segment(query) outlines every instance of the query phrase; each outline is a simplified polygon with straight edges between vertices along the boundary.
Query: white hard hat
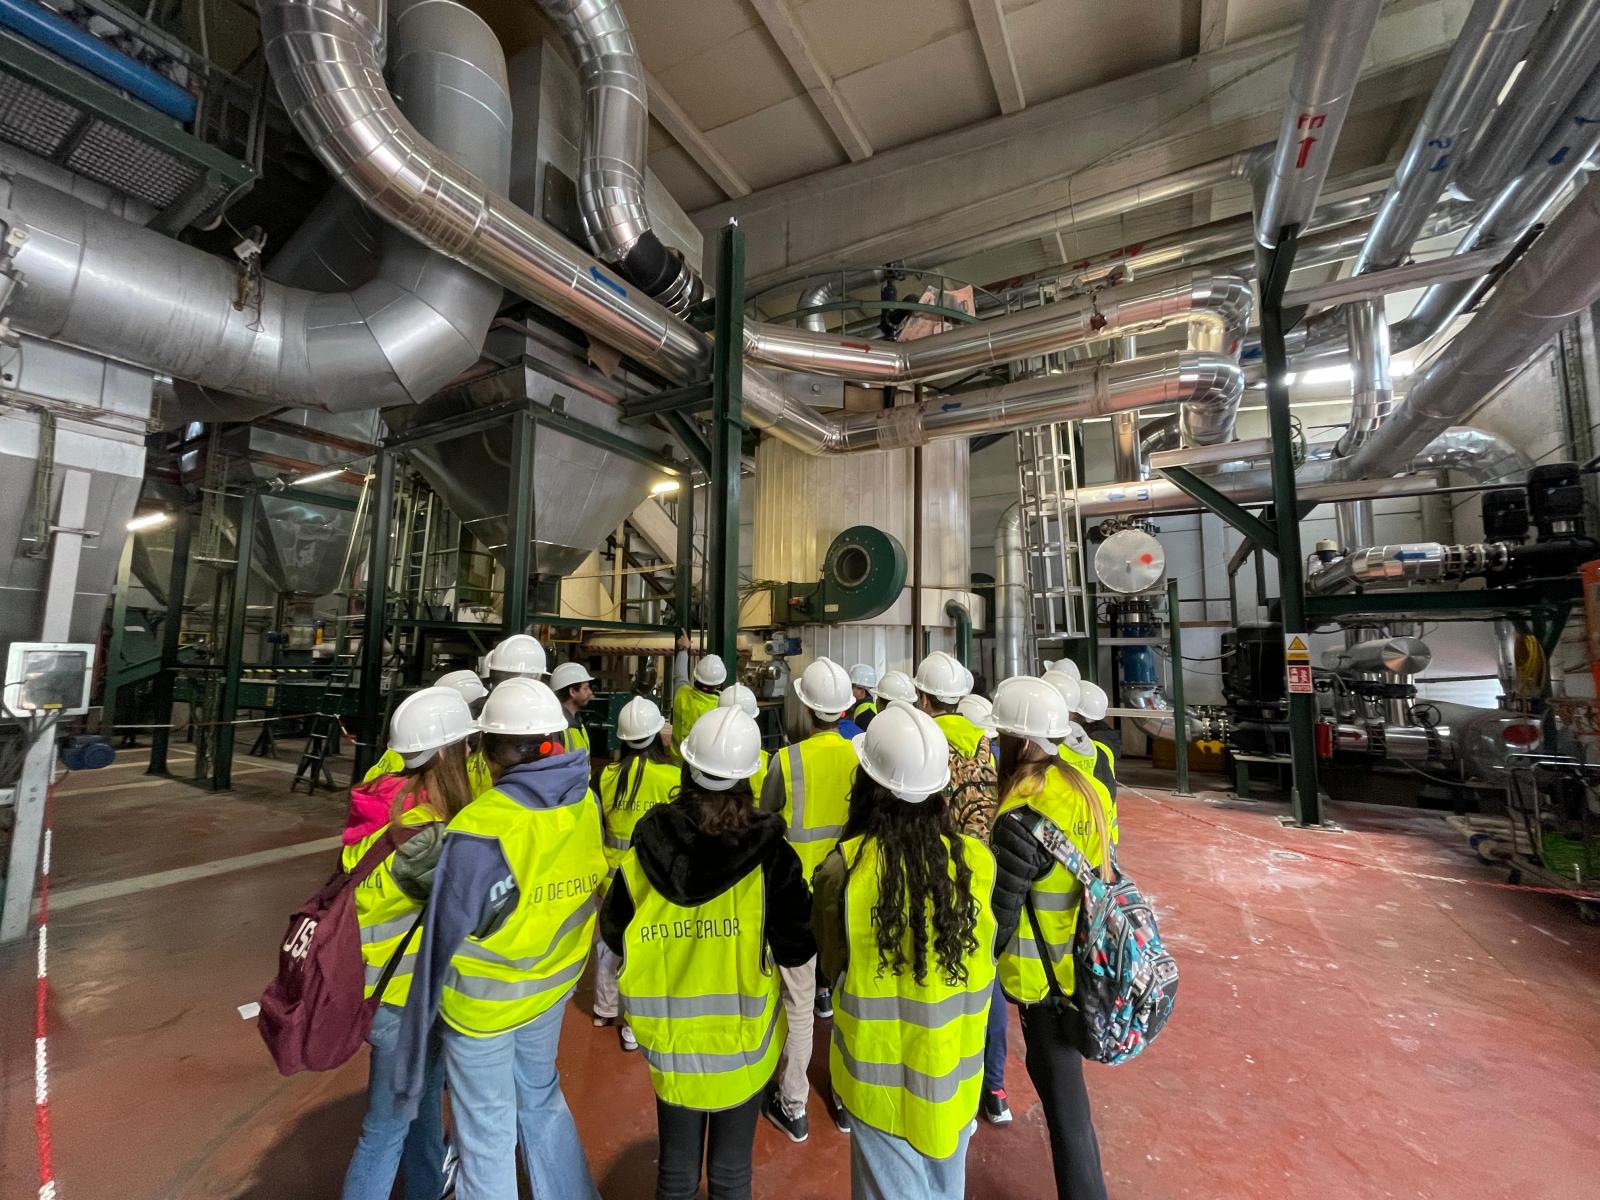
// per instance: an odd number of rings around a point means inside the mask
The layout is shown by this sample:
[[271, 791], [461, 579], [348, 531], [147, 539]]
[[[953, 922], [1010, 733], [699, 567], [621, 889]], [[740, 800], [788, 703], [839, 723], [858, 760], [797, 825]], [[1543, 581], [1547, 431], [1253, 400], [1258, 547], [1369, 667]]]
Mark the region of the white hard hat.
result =
[[584, 682], [593, 682], [594, 678], [582, 664], [570, 661], [558, 665], [550, 676], [549, 685], [553, 691], [559, 692], [563, 689]]
[[1076, 711], [1085, 719], [1092, 722], [1101, 720], [1105, 717], [1108, 707], [1108, 697], [1106, 691], [1091, 681], [1081, 681], [1080, 686], [1080, 700]]
[[1046, 674], [1061, 673], [1066, 675], [1075, 681], [1081, 680], [1081, 672], [1076, 662], [1071, 659], [1065, 658], [1051, 662], [1046, 669]]
[[948, 742], [943, 731], [932, 717], [904, 701], [893, 701], [875, 717], [865, 732], [855, 738], [852, 743], [863, 770], [869, 777], [908, 803], [920, 803], [944, 789], [950, 778]]
[[840, 665], [825, 657], [821, 657], [809, 664], [794, 685], [796, 695], [802, 704], [820, 716], [830, 719], [839, 717], [854, 701], [849, 675]]
[[968, 694], [957, 704], [957, 712], [986, 733], [991, 735], [997, 732], [993, 719], [991, 702], [985, 698], [974, 694]]
[[736, 781], [754, 776], [760, 768], [760, 733], [753, 719], [738, 708], [719, 706], [702, 715], [694, 724], [678, 750], [696, 783], [711, 791], [725, 791]]
[[567, 716], [556, 694], [544, 682], [519, 676], [500, 683], [490, 693], [478, 721], [478, 726], [483, 732], [516, 736], [552, 734], [568, 728]]
[[728, 707], [737, 708], [753, 719], [757, 716], [759, 708], [755, 694], [750, 688], [740, 683], [735, 683], [722, 690], [719, 697], [718, 707]]
[[449, 672], [439, 677], [435, 682], [434, 687], [447, 687], [456, 690], [469, 705], [488, 695], [488, 690], [476, 672], [470, 669], [462, 669]]
[[970, 676], [953, 656], [943, 651], [935, 651], [924, 658], [914, 677], [914, 685], [918, 691], [931, 695], [942, 703], [955, 704], [968, 692]]
[[849, 673], [851, 685], [870, 691], [876, 686], [878, 677], [875, 669], [870, 664], [858, 663], [851, 668]]
[[536, 639], [526, 634], [515, 634], [501, 641], [488, 654], [485, 665], [489, 671], [500, 672], [516, 676], [537, 677], [547, 673], [547, 661], [544, 649]]
[[875, 689], [876, 698], [885, 702], [899, 700], [915, 704], [917, 699], [916, 688], [911, 678], [905, 673], [895, 669], [884, 672]]
[[1080, 695], [1081, 686], [1078, 680], [1072, 678], [1064, 671], [1048, 671], [1043, 677], [1044, 681], [1054, 688], [1061, 696], [1069, 711], [1076, 712], [1081, 702]]
[[721, 658], [713, 655], [706, 655], [699, 660], [694, 670], [693, 677], [695, 682], [707, 687], [719, 688], [726, 682], [727, 670]]
[[467, 702], [457, 689], [446, 686], [435, 686], [420, 690], [404, 700], [395, 710], [390, 725], [389, 748], [402, 756], [407, 768], [424, 765], [441, 748], [464, 740], [474, 732], [475, 725]]
[[645, 696], [636, 696], [624, 705], [619, 714], [616, 728], [617, 736], [624, 744], [636, 749], [644, 747], [653, 741], [667, 722], [654, 701]]
[[998, 732], [1032, 740], [1043, 747], [1054, 751], [1054, 744], [1067, 735], [1071, 724], [1070, 713], [1060, 692], [1052, 684], [1030, 676], [1018, 676], [1003, 681], [996, 690], [992, 714]]

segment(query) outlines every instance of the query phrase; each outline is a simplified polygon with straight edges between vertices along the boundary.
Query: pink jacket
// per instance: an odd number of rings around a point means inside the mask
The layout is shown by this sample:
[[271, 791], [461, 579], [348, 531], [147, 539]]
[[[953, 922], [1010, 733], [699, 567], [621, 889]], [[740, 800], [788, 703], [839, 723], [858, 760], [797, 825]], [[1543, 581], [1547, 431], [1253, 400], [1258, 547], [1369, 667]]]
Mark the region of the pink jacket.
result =
[[[354, 845], [389, 824], [396, 795], [408, 782], [407, 777], [397, 774], [381, 775], [350, 790], [350, 809], [342, 836], [344, 845]], [[407, 808], [415, 806], [408, 802]]]

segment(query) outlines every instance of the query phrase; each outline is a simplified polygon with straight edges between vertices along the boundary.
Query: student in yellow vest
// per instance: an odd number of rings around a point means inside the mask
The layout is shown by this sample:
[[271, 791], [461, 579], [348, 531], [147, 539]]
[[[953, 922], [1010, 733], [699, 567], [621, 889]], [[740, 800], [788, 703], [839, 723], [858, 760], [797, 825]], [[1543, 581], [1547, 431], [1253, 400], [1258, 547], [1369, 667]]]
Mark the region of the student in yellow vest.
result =
[[982, 730], [957, 711], [960, 700], [969, 693], [971, 676], [954, 657], [943, 651], [933, 651], [919, 665], [913, 680], [921, 707], [932, 716], [944, 732], [953, 751], [969, 758], [976, 757], [985, 738]]
[[830, 1055], [832, 1085], [852, 1118], [852, 1196], [868, 1200], [908, 1197], [959, 1200], [965, 1195], [965, 1157], [980, 1101], [983, 1052], [995, 973], [996, 931], [990, 905], [995, 873], [994, 859], [980, 840], [960, 834], [940, 796], [950, 776], [948, 741], [934, 719], [902, 702], [891, 702], [854, 744], [860, 759], [845, 837], [825, 862], [817, 878], [812, 918], [825, 973], [835, 982], [836, 1015]]
[[1052, 822], [1094, 866], [1103, 867], [1110, 835], [1102, 802], [1089, 779], [1059, 756], [1059, 743], [1070, 728], [1070, 712], [1053, 684], [1029, 676], [1004, 680], [994, 696], [994, 718], [999, 731], [1001, 807], [992, 842], [998, 868], [994, 904], [1001, 953], [998, 976], [1007, 995], [1018, 1006], [1025, 1043], [1027, 1070], [1042, 1101], [1050, 1141], [1058, 1196], [1065, 1200], [1105, 1200], [1106, 1191], [1083, 1071], [1078, 1013], [1069, 1001], [1075, 990], [1073, 944], [1082, 886], [1032, 835], [1039, 822]]
[[581, 751], [593, 755], [589, 733], [582, 721], [582, 711], [593, 697], [593, 677], [581, 663], [569, 662], [557, 665], [550, 677], [550, 686], [560, 700], [568, 720], [565, 742], [569, 751]]
[[917, 692], [912, 678], [904, 672], [897, 670], [888, 670], [881, 676], [874, 691], [875, 700], [880, 707], [885, 706], [891, 701], [899, 700], [916, 705], [918, 701]]
[[451, 1097], [453, 1137], [461, 1159], [460, 1200], [516, 1200], [518, 1141], [536, 1196], [596, 1200], [597, 1193], [555, 1068], [563, 1010], [587, 964], [606, 870], [599, 803], [588, 785], [587, 755], [566, 752], [562, 738], [567, 722], [559, 700], [544, 683], [525, 679], [503, 682], [491, 693], [479, 722], [496, 785], [467, 806], [448, 826], [401, 1031], [398, 1090], [409, 1104], [421, 1094], [422, 1050], [436, 1015], [442, 1020], [443, 1053]]
[[[735, 683], [722, 690], [717, 706], [738, 708], [759, 725], [759, 705], [754, 693], [749, 687], [739, 683]], [[759, 751], [759, 768], [749, 781], [753, 796], [760, 798], [765, 782], [770, 760], [769, 752], [763, 749]]]
[[847, 714], [860, 730], [865, 731], [879, 709], [872, 695], [878, 683], [877, 671], [870, 664], [858, 663], [849, 670], [854, 702]]
[[[1094, 776], [1108, 789], [1114, 807], [1118, 792], [1115, 772], [1115, 754], [1111, 744], [1117, 741], [1115, 732], [1103, 722], [1110, 704], [1105, 690], [1090, 681], [1081, 681], [1080, 686], [1080, 703], [1074, 714], [1095, 750]], [[1116, 837], [1116, 820], [1113, 812], [1113, 841]]]
[[[451, 688], [459, 692], [466, 702], [473, 717], [479, 713], [489, 692], [474, 670], [463, 669], [449, 672], [439, 677], [432, 686]], [[477, 750], [477, 737], [475, 732], [467, 747], [467, 771], [473, 794], [486, 790], [492, 783], [487, 765]], [[390, 746], [364, 775], [363, 784], [370, 784], [384, 776], [398, 774], [404, 770], [403, 758]]]
[[472, 800], [465, 768], [465, 747], [476, 726], [460, 691], [437, 686], [414, 693], [397, 707], [390, 725], [390, 749], [401, 759], [402, 773], [384, 777], [390, 807], [383, 822], [352, 843], [347, 836], [341, 859], [344, 870], [353, 870], [380, 839], [388, 836], [391, 822], [401, 827], [424, 826], [379, 865], [356, 891], [355, 903], [368, 996], [372, 995], [394, 961], [367, 1039], [371, 1048], [367, 1112], [344, 1182], [343, 1200], [387, 1200], [400, 1169], [405, 1200], [435, 1200], [445, 1194], [454, 1163], [446, 1164], [442, 1114], [443, 1066], [437, 1038], [429, 1039], [420, 1106], [414, 1121], [397, 1109], [393, 1085], [402, 1012], [410, 992], [422, 907], [427, 901], [442, 842], [442, 827]]
[[[1108, 767], [1102, 767], [1100, 749], [1076, 720], [1072, 720], [1060, 744], [1059, 755], [1083, 776], [1099, 799], [1108, 821], [1113, 845], [1118, 844], [1119, 832], [1114, 790], [1115, 780]], [[1051, 669], [1043, 675], [1044, 680], [1056, 689], [1071, 713], [1077, 713], [1083, 703], [1084, 689], [1096, 686], [1086, 681], [1075, 681], [1066, 672]]]
[[515, 634], [504, 639], [493, 647], [485, 659], [484, 665], [489, 677], [491, 687], [510, 678], [542, 679], [548, 672], [547, 657], [543, 647], [535, 638], [527, 634]]
[[[838, 722], [853, 700], [849, 678], [843, 667], [824, 657], [810, 663], [794, 683], [795, 696], [808, 711], [812, 735], [776, 753], [761, 795], [761, 809], [783, 815], [787, 839], [799, 857], [803, 875], [808, 881], [843, 833], [857, 760], [851, 743], [839, 735]], [[782, 970], [784, 1002], [788, 1020], [788, 1032], [778, 1084], [762, 1113], [792, 1141], [803, 1142], [810, 1134], [806, 1106], [810, 1091], [807, 1072], [812, 1056], [814, 1016], [826, 1019], [833, 1015], [829, 990], [818, 986], [815, 962]], [[841, 1131], [848, 1132], [848, 1120], [837, 1105], [830, 1111]]]
[[657, 1200], [693, 1200], [699, 1187], [703, 1157], [710, 1200], [748, 1200], [751, 1194], [752, 1152], [763, 1092], [775, 1072], [785, 1035], [778, 969], [809, 963], [816, 954], [809, 927], [810, 895], [780, 818], [756, 811], [748, 782], [758, 763], [760, 735], [755, 723], [737, 707], [722, 707], [698, 720], [683, 745], [682, 785], [671, 803], [654, 808], [642, 818], [604, 907], [600, 932], [612, 951], [622, 954], [621, 988], [624, 1008], [643, 1050], [657, 1098], [659, 1145]]
[[[638, 821], [653, 808], [669, 801], [679, 786], [681, 771], [671, 754], [671, 731], [655, 702], [646, 696], [635, 696], [620, 711], [616, 730], [620, 747], [619, 761], [607, 765], [600, 774], [598, 788], [604, 820], [605, 857], [613, 877], [631, 846]], [[619, 957], [602, 941], [596, 946], [596, 969], [593, 1023], [597, 1029], [617, 1021], [621, 1014], [618, 987]], [[639, 1048], [632, 1029], [624, 1019], [618, 1028], [622, 1049], [631, 1053]]]
[[680, 747], [698, 718], [716, 707], [720, 692], [727, 680], [727, 669], [721, 658], [713, 655], [703, 656], [695, 665], [691, 679], [689, 664], [691, 642], [686, 632], [680, 630], [674, 660], [672, 709], [671, 714], [674, 744]]

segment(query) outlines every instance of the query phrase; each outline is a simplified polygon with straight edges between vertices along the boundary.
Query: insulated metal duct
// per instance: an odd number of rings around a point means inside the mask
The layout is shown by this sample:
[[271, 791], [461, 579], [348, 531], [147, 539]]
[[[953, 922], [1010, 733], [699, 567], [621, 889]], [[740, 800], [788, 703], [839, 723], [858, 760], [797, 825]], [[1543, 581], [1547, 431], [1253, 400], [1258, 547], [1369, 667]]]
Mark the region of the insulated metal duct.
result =
[[1266, 251], [1275, 247], [1281, 231], [1288, 226], [1305, 227], [1316, 206], [1351, 101], [1364, 56], [1382, 7], [1382, 0], [1347, 0], [1338, 4], [1311, 4], [1307, 9], [1301, 43], [1293, 71], [1288, 100], [1273, 156], [1260, 190], [1255, 227], [1257, 244]]
[[[352, 292], [318, 293], [242, 277], [237, 265], [126, 221], [19, 174], [0, 185], [0, 217], [13, 237], [8, 269], [22, 280], [6, 312], [19, 329], [229, 393], [291, 406], [342, 410], [419, 403], [476, 360], [500, 296], [497, 286], [393, 230], [386, 232], [377, 276]], [[453, 3], [409, 3], [395, 7], [394, 70], [420, 123], [434, 130], [466, 167], [503, 183], [510, 167], [510, 110], [504, 79], [476, 64], [500, 61], [497, 41], [483, 22]]]
[[1451, 178], [1459, 151], [1481, 129], [1506, 78], [1532, 39], [1550, 0], [1476, 0], [1413, 135], [1355, 268], [1355, 273], [1392, 267], [1404, 259]]
[[[1527, 63], [1476, 140], [1469, 145], [1456, 173], [1455, 186], [1468, 198], [1487, 198], [1530, 163], [1528, 147], [1545, 134], [1600, 64], [1600, 0], [1563, 0], [1544, 22], [1527, 54]], [[1548, 0], [1523, 7], [1548, 10]]]
[[1573, 317], [1600, 298], [1600, 182], [1590, 182], [1526, 254], [1505, 275], [1480, 313], [1411, 383], [1405, 403], [1356, 454], [1334, 463], [1334, 479], [1382, 478], [1400, 470], [1438, 434], [1525, 366]]
[[665, 246], [653, 231], [645, 198], [644, 164], [646, 160], [649, 122], [646, 76], [619, 0], [538, 0], [540, 9], [555, 23], [577, 63], [586, 103], [578, 197], [586, 231], [596, 252], [674, 313], [685, 313], [700, 301], [704, 290], [701, 278], [678, 250]]
[[1392, 412], [1394, 391], [1391, 374], [1389, 330], [1382, 299], [1356, 302], [1345, 307], [1352, 373], [1352, 408], [1348, 423], [1335, 445], [1335, 455], [1344, 456], [1363, 445], [1373, 436]]
[[1028, 643], [1032, 624], [1026, 582], [1026, 554], [1020, 504], [1014, 503], [1003, 511], [997, 523], [994, 542], [996, 565], [994, 628], [995, 636], [995, 673], [997, 682], [1030, 672], [1033, 657]]
[[1431, 662], [1431, 650], [1421, 638], [1406, 636], [1395, 636], [1370, 639], [1348, 646], [1325, 651], [1323, 657], [1324, 665], [1342, 673], [1386, 672], [1403, 675], [1415, 675], [1425, 671]]
[[1200, 325], [1214, 330], [1225, 352], [1235, 352], [1248, 320], [1251, 302], [1250, 287], [1238, 276], [1192, 269], [1173, 273], [1021, 311], [908, 342], [866, 341], [761, 323], [748, 323], [745, 328], [745, 354], [752, 360], [781, 368], [872, 384], [896, 384], [928, 379], [1178, 324]]
[[1510, 543], [1485, 543], [1450, 545], [1433, 542], [1416, 542], [1361, 548], [1318, 570], [1307, 578], [1307, 592], [1317, 595], [1331, 594], [1358, 586], [1458, 579], [1503, 568], [1510, 563]]
[[[1424, 449], [1412, 458], [1406, 469], [1407, 473], [1448, 470], [1463, 473], [1477, 483], [1503, 482], [1521, 485], [1534, 464], [1526, 454], [1497, 434], [1479, 428], [1462, 426], [1450, 428], [1434, 437]], [[1353, 542], [1349, 545], [1370, 544], [1370, 537], [1361, 542]]]

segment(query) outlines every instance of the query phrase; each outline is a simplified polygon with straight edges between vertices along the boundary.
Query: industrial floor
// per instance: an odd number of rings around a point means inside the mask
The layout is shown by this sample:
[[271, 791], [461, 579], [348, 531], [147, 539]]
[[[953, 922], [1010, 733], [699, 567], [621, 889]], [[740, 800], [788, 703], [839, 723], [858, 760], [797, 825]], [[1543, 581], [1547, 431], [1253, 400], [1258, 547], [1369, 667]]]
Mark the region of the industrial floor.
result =
[[[1568, 900], [1424, 877], [1499, 880], [1436, 815], [1350, 804], [1332, 806], [1343, 834], [1280, 829], [1277, 804], [1233, 802], [1216, 793], [1180, 800], [1146, 786], [1122, 794], [1123, 863], [1153, 897], [1183, 974], [1179, 1007], [1165, 1036], [1133, 1064], [1088, 1070], [1110, 1192], [1118, 1200], [1417, 1197], [1446, 1199], [1593, 1200], [1600, 1188], [1600, 929], [1583, 923]], [[239, 1006], [253, 1000], [271, 973], [286, 915], [325, 877], [343, 797], [288, 793], [295, 755], [287, 743], [277, 762], [239, 757], [233, 794], [214, 795], [144, 775], [137, 751], [106, 771], [63, 779], [55, 795], [49, 1022], [54, 1159], [63, 1200], [195, 1200], [225, 1197], [318, 1200], [334, 1197], [361, 1117], [364, 1061], [333, 1074], [279, 1078]], [[655, 1130], [645, 1064], [620, 1052], [614, 1032], [590, 1028], [585, 986], [570, 1005], [561, 1054], [562, 1077], [603, 1196], [623, 1200], [652, 1195]], [[33, 1004], [35, 957], [31, 943], [0, 952], [0, 1197], [35, 1195]], [[976, 1131], [969, 1160], [969, 1195], [1021, 1199], [1051, 1195], [1046, 1135], [1013, 1017], [1009, 1087], [1016, 1123]], [[813, 1097], [811, 1142], [795, 1147], [764, 1124], [757, 1138], [756, 1195], [798, 1200], [848, 1195], [848, 1148]], [[814, 1080], [826, 1074], [826, 1038], [818, 1037]]]

